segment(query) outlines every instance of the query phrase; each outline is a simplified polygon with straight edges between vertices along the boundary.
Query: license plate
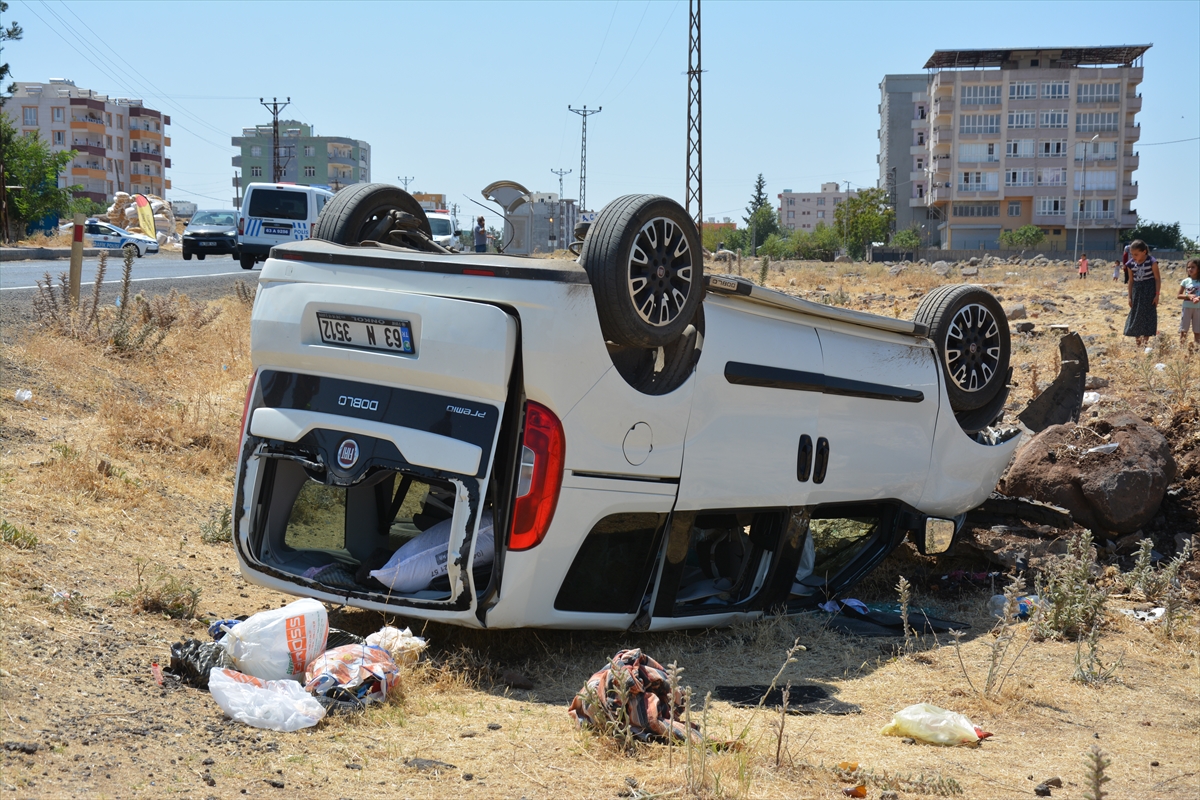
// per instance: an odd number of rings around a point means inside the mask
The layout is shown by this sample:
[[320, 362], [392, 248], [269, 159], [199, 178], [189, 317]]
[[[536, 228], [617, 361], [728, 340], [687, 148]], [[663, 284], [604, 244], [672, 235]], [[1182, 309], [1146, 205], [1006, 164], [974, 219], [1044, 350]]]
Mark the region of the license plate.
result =
[[198, 244], [203, 247], [212, 247], [217, 246], [218, 242], [207, 241], [203, 241]]
[[317, 316], [322, 342], [329, 345], [360, 348], [415, 355], [415, 347], [410, 322], [406, 320], [392, 320], [379, 318], [318, 312]]
[[269, 235], [290, 236], [292, 232], [290, 227], [267, 225], [263, 225], [262, 230], [264, 234]]

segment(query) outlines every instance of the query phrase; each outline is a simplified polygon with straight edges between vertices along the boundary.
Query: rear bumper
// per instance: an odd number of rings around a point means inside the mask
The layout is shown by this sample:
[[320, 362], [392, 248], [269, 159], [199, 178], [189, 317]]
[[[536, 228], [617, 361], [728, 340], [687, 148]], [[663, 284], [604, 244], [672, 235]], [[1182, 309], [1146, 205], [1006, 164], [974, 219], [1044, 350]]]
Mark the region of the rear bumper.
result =
[[269, 255], [272, 248], [277, 245], [269, 244], [262, 244], [247, 242], [237, 242], [237, 250], [240, 255], [249, 255], [265, 257]]

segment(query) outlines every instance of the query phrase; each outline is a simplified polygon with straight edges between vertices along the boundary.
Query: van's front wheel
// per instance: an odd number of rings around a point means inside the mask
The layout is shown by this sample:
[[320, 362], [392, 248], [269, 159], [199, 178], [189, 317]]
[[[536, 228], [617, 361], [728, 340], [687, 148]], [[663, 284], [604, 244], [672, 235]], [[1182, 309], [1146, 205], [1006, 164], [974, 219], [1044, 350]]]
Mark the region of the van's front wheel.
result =
[[255, 264], [255, 257], [252, 255], [241, 255], [239, 258], [240, 266], [245, 270], [252, 270]]

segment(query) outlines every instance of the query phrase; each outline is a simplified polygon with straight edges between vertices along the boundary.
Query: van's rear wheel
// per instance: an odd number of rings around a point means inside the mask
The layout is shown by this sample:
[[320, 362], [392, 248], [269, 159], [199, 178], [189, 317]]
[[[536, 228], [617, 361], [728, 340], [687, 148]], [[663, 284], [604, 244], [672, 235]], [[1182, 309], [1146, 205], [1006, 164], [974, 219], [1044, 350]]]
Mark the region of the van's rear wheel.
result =
[[931, 292], [923, 299], [916, 312], [915, 321], [927, 326], [930, 338], [935, 343], [946, 382], [947, 392], [951, 407], [956, 412], [973, 411], [987, 405], [1003, 388], [1008, 378], [1011, 349], [1010, 333], [1007, 318], [1000, 303], [991, 293], [979, 286], [959, 285], [948, 288], [940, 287]]
[[339, 192], [323, 208], [313, 228], [312, 238], [348, 245], [356, 245], [363, 241], [377, 241], [394, 227], [387, 220], [391, 211], [403, 212], [415, 218], [416, 227], [428, 237], [432, 238], [432, 231], [424, 210], [412, 196], [399, 187], [380, 183], [354, 185]]
[[627, 195], [610, 202], [599, 214], [587, 232], [580, 260], [592, 284], [601, 329], [606, 340], [622, 346], [645, 348], [663, 347], [675, 341], [692, 321], [703, 295], [703, 267], [700, 240], [695, 224], [679, 204], [666, 197], [651, 195]]
[[245, 270], [249, 270], [253, 269], [256, 260], [253, 255], [241, 255], [239, 258], [240, 266]]

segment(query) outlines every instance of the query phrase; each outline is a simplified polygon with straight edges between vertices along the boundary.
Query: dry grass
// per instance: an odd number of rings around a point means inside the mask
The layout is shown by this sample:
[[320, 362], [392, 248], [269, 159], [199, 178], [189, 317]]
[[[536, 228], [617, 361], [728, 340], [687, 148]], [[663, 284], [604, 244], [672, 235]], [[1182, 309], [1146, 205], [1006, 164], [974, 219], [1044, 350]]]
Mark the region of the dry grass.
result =
[[[1112, 597], [1096, 631], [1101, 670], [1121, 656], [1116, 681], [1076, 681], [1076, 642], [1028, 642], [1029, 622], [1014, 622], [993, 636], [984, 593], [938, 602], [920, 589], [937, 562], [902, 547], [858, 588], [866, 599], [894, 600], [898, 576], [911, 580], [909, 605], [972, 624], [960, 650], [964, 669], [980, 683], [993, 667], [998, 637], [1010, 637], [1003, 687], [973, 692], [950, 639], [923, 637], [899, 655], [892, 641], [847, 638], [827, 630], [819, 617], [773, 618], [724, 630], [648, 635], [554, 631], [491, 632], [417, 625], [432, 642], [430, 658], [405, 671], [397, 701], [290, 736], [228, 724], [205, 692], [154, 686], [148, 669], [178, 636], [203, 636], [202, 622], [184, 617], [223, 618], [279, 606], [289, 598], [242, 582], [231, 546], [216, 534], [231, 498], [233, 463], [245, 385], [249, 377], [248, 303], [230, 295], [211, 325], [172, 328], [154, 357], [116, 358], [85, 341], [9, 329], [0, 372], [0, 511], [6, 524], [37, 538], [36, 548], [0, 547], [1, 668], [0, 695], [8, 740], [48, 740], [50, 728], [69, 745], [5, 763], [3, 781], [33, 795], [107, 794], [116, 784], [139, 796], [261, 794], [264, 780], [283, 780], [295, 795], [542, 797], [841, 797], [841, 789], [864, 781], [871, 797], [893, 788], [903, 797], [950, 794], [957, 785], [966, 797], [1029, 797], [1036, 782], [1059, 774], [1066, 796], [1079, 796], [1096, 781], [1084, 757], [1097, 744], [1109, 760], [1104, 789], [1114, 797], [1195, 797], [1200, 783], [1195, 755], [1200, 749], [1200, 638], [1194, 605], [1182, 604], [1172, 635], [1111, 612]], [[661, 663], [682, 665], [698, 720], [707, 694], [717, 684], [768, 683], [797, 639], [804, 647], [779, 675], [779, 685], [817, 684], [864, 709], [862, 715], [787, 718], [713, 701], [706, 714], [710, 736], [743, 742], [741, 749], [704, 753], [703, 767], [679, 748], [638, 744], [628, 750], [572, 726], [564, 708], [590, 675], [622, 647], [639, 646]], [[1093, 371], [1110, 380], [1100, 411], [1127, 410], [1166, 425], [1195, 389], [1156, 371], [1146, 388], [1139, 363], [1175, 359], [1177, 338], [1163, 336], [1165, 355], [1136, 353], [1116, 332], [1125, 312], [1102, 309], [1101, 297], [1119, 307], [1124, 287], [1036, 269], [1012, 277], [993, 267], [979, 278], [1010, 302], [1024, 302], [1038, 328], [1061, 321], [1094, 338]], [[811, 298], [840, 292], [850, 307], [910, 317], [924, 291], [944, 280], [917, 267], [893, 278], [880, 266], [805, 264], [771, 264], [767, 284]], [[960, 711], [996, 735], [978, 749], [911, 746], [877, 733], [896, 710], [921, 701]], [[1047, 383], [1057, 369], [1056, 336], [1017, 337], [1015, 406], [1030, 397], [1032, 377]], [[398, 620], [340, 608], [330, 614], [334, 625], [363, 634]], [[402, 765], [408, 758], [433, 758], [457, 768], [425, 773]], [[510, 669], [534, 679], [534, 690], [508, 690], [499, 679]], [[127, 732], [155, 722], [168, 727], [151, 737]], [[25, 405], [11, 399], [17, 387], [33, 388], [34, 399]], [[82, 774], [74, 756], [109, 767]], [[1054, 298], [1058, 311], [1034, 304]]]

